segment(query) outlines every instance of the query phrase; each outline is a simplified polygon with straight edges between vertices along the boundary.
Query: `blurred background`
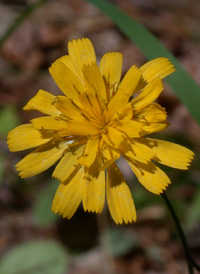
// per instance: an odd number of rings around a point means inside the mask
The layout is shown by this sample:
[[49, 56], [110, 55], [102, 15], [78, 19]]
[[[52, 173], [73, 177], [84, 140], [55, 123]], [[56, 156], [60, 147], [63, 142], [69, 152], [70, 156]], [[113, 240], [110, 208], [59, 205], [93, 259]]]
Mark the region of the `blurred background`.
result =
[[[32, 118], [40, 115], [35, 112], [28, 113], [21, 109], [31, 97], [35, 95], [40, 88], [56, 94], [61, 94], [48, 71], [48, 67], [58, 58], [67, 53], [67, 44], [69, 40], [85, 37], [90, 38], [94, 46], [98, 62], [104, 53], [111, 51], [119, 51], [123, 53], [123, 74], [134, 64], [140, 66], [147, 61], [138, 48], [125, 37], [114, 25], [109, 18], [104, 15], [95, 7], [82, 0], [46, 0], [34, 10], [2, 45], [0, 57], [0, 253], [1, 257], [0, 274], [76, 274], [125, 273], [129, 274], [156, 273], [185, 274], [187, 270], [184, 253], [173, 222], [162, 197], [151, 194], [141, 186], [123, 162], [119, 163], [131, 189], [137, 210], [138, 219], [136, 224], [117, 226], [112, 220], [106, 208], [100, 217], [90, 213], [83, 213], [82, 205], [72, 219], [67, 220], [51, 213], [51, 204], [58, 182], [51, 178], [52, 169], [32, 178], [20, 180], [14, 166], [28, 152], [9, 153], [6, 143], [6, 136], [9, 130], [22, 123], [26, 123]], [[200, 160], [199, 153], [200, 129], [185, 107], [177, 98], [165, 82], [165, 90], [157, 101], [167, 110], [171, 127], [154, 137], [176, 142], [193, 150], [196, 155], [189, 171], [179, 171], [164, 167], [172, 182], [167, 191], [186, 234], [191, 252], [196, 261], [200, 263]], [[111, 2], [145, 25], [178, 59], [186, 70], [199, 85], [200, 83], [200, 0], [116, 0]], [[0, 0], [0, 37], [28, 6], [35, 3], [35, 0]], [[192, 92], [189, 87], [187, 92]]]

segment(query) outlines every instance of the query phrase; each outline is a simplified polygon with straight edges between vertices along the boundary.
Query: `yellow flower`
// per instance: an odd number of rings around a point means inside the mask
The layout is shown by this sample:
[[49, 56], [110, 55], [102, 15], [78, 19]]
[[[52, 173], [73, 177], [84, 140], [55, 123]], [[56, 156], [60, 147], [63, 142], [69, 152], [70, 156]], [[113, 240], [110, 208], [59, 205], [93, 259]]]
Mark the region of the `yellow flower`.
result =
[[164, 172], [152, 162], [152, 160], [171, 167], [181, 169], [187, 169], [193, 157], [193, 152], [182, 146], [165, 141], [143, 137], [146, 135], [163, 130], [168, 126], [165, 109], [158, 104], [154, 102], [164, 88], [161, 79], [175, 71], [173, 65], [165, 58], [154, 59], [139, 68], [132, 66], [121, 81], [122, 54], [117, 52], [106, 53], [101, 60], [98, 68], [94, 49], [89, 39], [69, 41], [68, 47], [69, 55], [64, 56], [55, 61], [50, 68], [50, 73], [64, 95], [55, 96], [43, 90], [39, 90], [37, 94], [27, 103], [23, 110], [37, 110], [45, 114], [44, 117], [32, 119], [29, 124], [25, 124], [17, 127], [8, 133], [8, 144], [10, 151], [18, 151], [38, 147], [15, 166], [21, 178], [26, 178], [42, 172], [50, 167], [60, 159], [53, 173], [53, 177], [57, 178], [61, 182], [58, 188], [53, 201], [52, 210], [64, 217], [71, 218], [81, 202], [85, 211], [100, 213], [103, 208], [106, 194], [109, 209], [113, 220], [118, 224], [131, 222], [136, 220], [136, 211], [130, 190], [121, 172], [116, 164], [116, 160], [121, 156], [125, 159], [142, 185], [152, 193], [159, 194], [170, 184], [170, 180]]

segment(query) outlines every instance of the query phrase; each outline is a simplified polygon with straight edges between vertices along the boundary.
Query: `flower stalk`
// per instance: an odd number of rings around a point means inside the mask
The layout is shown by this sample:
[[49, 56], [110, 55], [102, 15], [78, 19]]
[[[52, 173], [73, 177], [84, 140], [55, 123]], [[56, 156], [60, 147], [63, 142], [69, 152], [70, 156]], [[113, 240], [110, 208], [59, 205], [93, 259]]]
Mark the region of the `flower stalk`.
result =
[[190, 251], [188, 247], [187, 241], [184, 233], [178, 218], [171, 203], [170, 202], [165, 192], [163, 192], [162, 196], [170, 212], [176, 227], [178, 233], [181, 240], [188, 266], [188, 272], [189, 274], [193, 274], [194, 273], [193, 268], [194, 268], [200, 272], [200, 267], [194, 260], [191, 256]]

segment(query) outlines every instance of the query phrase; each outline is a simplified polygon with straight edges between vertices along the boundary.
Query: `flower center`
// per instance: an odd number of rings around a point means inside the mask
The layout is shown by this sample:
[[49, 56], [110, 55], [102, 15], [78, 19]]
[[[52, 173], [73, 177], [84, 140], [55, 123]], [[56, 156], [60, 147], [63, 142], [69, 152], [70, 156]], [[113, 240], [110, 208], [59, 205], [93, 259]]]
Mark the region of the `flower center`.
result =
[[102, 134], [107, 134], [108, 132], [107, 125], [103, 125], [105, 126], [102, 126], [101, 131]]

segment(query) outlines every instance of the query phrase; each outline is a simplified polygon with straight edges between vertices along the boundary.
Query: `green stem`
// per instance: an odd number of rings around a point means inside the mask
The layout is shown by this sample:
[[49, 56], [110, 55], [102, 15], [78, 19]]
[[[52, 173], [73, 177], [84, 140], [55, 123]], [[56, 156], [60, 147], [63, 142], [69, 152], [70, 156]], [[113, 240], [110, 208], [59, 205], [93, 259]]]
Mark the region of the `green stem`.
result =
[[38, 0], [37, 2], [33, 4], [28, 6], [20, 15], [19, 17], [14, 20], [13, 24], [11, 24], [11, 25], [1, 37], [0, 40], [0, 49], [4, 43], [8, 38], [22, 22], [38, 7], [45, 2], [49, 0]]
[[187, 243], [186, 238], [181, 226], [178, 218], [167, 196], [165, 192], [162, 195], [163, 199], [164, 199], [169, 210], [171, 214], [177, 229], [178, 233], [180, 237], [185, 254], [188, 266], [188, 270], [189, 274], [193, 274], [194, 273], [193, 269], [193, 265], [196, 269], [195, 265], [199, 266], [192, 260], [189, 249]]

